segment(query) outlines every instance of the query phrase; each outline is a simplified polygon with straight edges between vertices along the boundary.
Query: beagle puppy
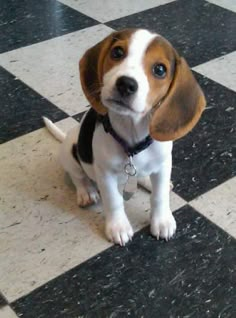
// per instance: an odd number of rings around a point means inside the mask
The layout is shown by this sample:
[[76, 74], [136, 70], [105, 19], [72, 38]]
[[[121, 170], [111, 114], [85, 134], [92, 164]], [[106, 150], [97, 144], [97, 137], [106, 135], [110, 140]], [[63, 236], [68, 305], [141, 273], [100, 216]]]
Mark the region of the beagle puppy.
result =
[[168, 240], [173, 236], [176, 230], [176, 222], [170, 208], [169, 198], [172, 161], [172, 145], [173, 141], [187, 134], [197, 123], [204, 109], [206, 103], [204, 95], [184, 58], [180, 56], [168, 41], [158, 34], [142, 29], [127, 29], [113, 33], [85, 52], [79, 63], [80, 78], [83, 90], [92, 108], [85, 114], [80, 124], [74, 128], [66, 135], [61, 131], [48, 119], [44, 118], [45, 124], [54, 136], [62, 142], [60, 152], [60, 160], [66, 172], [68, 172], [77, 190], [77, 199], [79, 206], [85, 206], [98, 201], [101, 195], [105, 216], [105, 231], [108, 239], [123, 246], [133, 237], [133, 230], [124, 209], [123, 197], [119, 190], [119, 185], [132, 175], [139, 177], [150, 176], [152, 192], [150, 202], [151, 206], [150, 225], [151, 234], [157, 238]]

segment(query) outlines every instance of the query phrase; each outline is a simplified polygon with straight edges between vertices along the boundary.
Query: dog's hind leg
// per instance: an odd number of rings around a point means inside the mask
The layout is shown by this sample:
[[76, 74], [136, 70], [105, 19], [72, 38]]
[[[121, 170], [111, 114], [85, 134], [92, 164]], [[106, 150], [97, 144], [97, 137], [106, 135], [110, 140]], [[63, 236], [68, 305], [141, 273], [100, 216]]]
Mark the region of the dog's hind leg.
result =
[[92, 182], [84, 171], [80, 164], [76, 159], [73, 154], [73, 146], [77, 140], [79, 131], [79, 127], [77, 126], [70, 131], [61, 145], [59, 156], [60, 163], [61, 163], [64, 169], [69, 175], [72, 181], [76, 188], [77, 196], [77, 202], [80, 207], [84, 207], [92, 204], [98, 202], [100, 197], [98, 193], [97, 189], [93, 182]]
[[76, 188], [77, 196], [77, 202], [80, 207], [85, 207], [98, 202], [100, 198], [98, 191], [96, 187], [83, 171], [80, 175], [70, 174], [72, 181]]

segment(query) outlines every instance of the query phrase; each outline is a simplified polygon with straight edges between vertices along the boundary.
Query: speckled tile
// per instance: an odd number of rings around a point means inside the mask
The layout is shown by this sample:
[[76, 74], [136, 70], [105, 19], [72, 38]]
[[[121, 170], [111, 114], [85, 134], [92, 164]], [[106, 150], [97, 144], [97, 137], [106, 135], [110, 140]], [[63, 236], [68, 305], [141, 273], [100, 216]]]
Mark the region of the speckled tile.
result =
[[16, 318], [18, 317], [15, 313], [9, 306], [4, 306], [6, 307], [0, 308], [0, 317], [3, 318]]
[[155, 8], [113, 21], [106, 24], [115, 29], [130, 27], [139, 27], [151, 29], [166, 37], [174, 46], [187, 60], [191, 66], [195, 66], [233, 51], [236, 49], [236, 39], [235, 35], [236, 23], [236, 17], [234, 13], [202, 0], [181, 0], [159, 7]]
[[[0, 203], [1, 207], [0, 220], [0, 237], [1, 241], [0, 250], [0, 288], [8, 301], [12, 301], [28, 293], [43, 284], [100, 252], [112, 245], [105, 239], [103, 229], [104, 221], [101, 207], [88, 210], [77, 208], [75, 191], [67, 186], [64, 173], [57, 161], [57, 156], [59, 144], [46, 129], [40, 129], [0, 146], [0, 169], [1, 173], [0, 186]], [[127, 212], [135, 231], [148, 224], [149, 214], [149, 195], [144, 191], [139, 190], [126, 206]], [[73, 119], [69, 117], [57, 124], [66, 131], [75, 124], [79, 124]], [[183, 204], [182, 200], [173, 193], [172, 198], [172, 210], [176, 209]]]
[[102, 25], [95, 26], [50, 40], [0, 55], [0, 64], [15, 75], [40, 94], [45, 97], [61, 109], [70, 115], [76, 114], [84, 110], [88, 103], [82, 91], [79, 79], [78, 62], [82, 55], [87, 49], [112, 32], [112, 29]]
[[53, 0], [43, 0], [39, 1], [29, 0], [25, 1], [19, 0], [1, 0], [0, 25], [1, 23], [0, 53], [12, 50], [17, 48], [46, 40], [55, 37], [88, 27], [97, 24], [98, 22], [87, 16], [57, 1]]
[[[59, 121], [54, 122], [58, 128], [60, 128], [64, 133], [68, 133], [74, 126], [78, 125], [78, 122], [72, 118], [70, 117], [67, 118]], [[55, 140], [55, 139], [49, 131], [47, 137], [52, 138]]]
[[234, 0], [206, 0], [211, 3], [219, 6], [232, 11], [236, 12], [236, 1]]
[[0, 85], [1, 89], [0, 128], [0, 144], [20, 136], [37, 129], [43, 126], [42, 115], [47, 116], [54, 120], [59, 120], [68, 116], [68, 115], [33, 90], [13, 75], [6, 71], [4, 68], [0, 67]]
[[0, 291], [0, 308], [6, 305], [7, 303], [6, 299], [4, 297], [1, 293]]
[[236, 51], [229, 54], [216, 59], [210, 61], [193, 68], [195, 71], [225, 86], [230, 89], [234, 90], [236, 93]]
[[83, 1], [85, 0], [59, 0], [63, 3], [103, 23], [109, 21], [116, 19], [136, 13], [153, 7], [157, 7], [161, 5], [175, 1], [176, 0], [138, 0], [140, 1], [132, 0], [127, 1], [125, 0], [101, 0], [97, 1], [91, 0]]
[[82, 118], [86, 111], [82, 111], [84, 112], [81, 112], [77, 114], [76, 114], [72, 117], [77, 120], [79, 122], [80, 122]]
[[235, 252], [236, 244], [235, 240], [216, 226], [207, 220], [189, 206], [186, 206], [175, 212], [179, 226], [175, 239], [168, 242], [158, 241], [150, 236], [147, 228], [136, 234], [132, 242], [122, 249], [115, 246], [109, 249], [36, 290], [29, 295], [13, 303], [13, 307], [16, 312], [26, 318], [35, 318], [35, 311], [40, 318], [47, 318], [52, 316], [56, 318], [131, 317], [229, 317], [236, 317], [236, 289], [235, 285], [236, 273], [236, 256]]
[[236, 176], [226, 182], [201, 196], [190, 202], [191, 205], [209, 219], [230, 234], [236, 238]]
[[[0, 146], [0, 168], [1, 172], [0, 189], [1, 196], [0, 201], [1, 208], [0, 221], [0, 235], [2, 244], [0, 246], [0, 283], [1, 289], [9, 302], [29, 292], [35, 288], [99, 252], [111, 245], [103, 238], [103, 216], [99, 213], [82, 210], [77, 207], [75, 193], [65, 184], [64, 173], [57, 162], [58, 143], [44, 128], [9, 142]], [[69, 124], [67, 118], [65, 126]]]
[[235, 147], [236, 141], [236, 128], [235, 93], [223, 86], [201, 75], [195, 74], [206, 95], [207, 103], [207, 107], [202, 116], [200, 121], [191, 133], [174, 143], [173, 154], [173, 161], [172, 178], [174, 185], [174, 191], [187, 201], [191, 200], [211, 189], [219, 185], [225, 181], [236, 175], [236, 151]]

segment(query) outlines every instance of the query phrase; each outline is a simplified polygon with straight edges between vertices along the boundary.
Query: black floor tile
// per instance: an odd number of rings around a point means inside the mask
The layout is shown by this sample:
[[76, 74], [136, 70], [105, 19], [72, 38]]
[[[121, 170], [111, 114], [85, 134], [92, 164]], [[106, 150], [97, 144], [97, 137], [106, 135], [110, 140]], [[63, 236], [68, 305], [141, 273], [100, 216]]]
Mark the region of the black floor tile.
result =
[[0, 308], [6, 305], [7, 305], [7, 301], [6, 300], [2, 295], [0, 292]]
[[82, 111], [84, 112], [81, 112], [75, 115], [73, 115], [73, 118], [79, 122], [80, 122], [83, 116], [86, 112], [87, 111]]
[[188, 201], [204, 193], [232, 177], [236, 175], [236, 114], [235, 103], [236, 93], [200, 75], [195, 73], [198, 80], [205, 93], [207, 101], [207, 108], [204, 112], [200, 121], [190, 134], [174, 143], [173, 156], [173, 160], [172, 179], [174, 183], [174, 191]]
[[128, 27], [135, 27], [151, 29], [167, 38], [173, 45], [187, 60], [191, 66], [195, 66], [212, 59], [233, 51], [236, 49], [236, 39], [235, 35], [236, 25], [236, 14], [220, 7], [201, 0], [181, 0], [151, 9], [113, 21], [106, 23], [109, 26], [116, 29], [122, 29]]
[[1, 0], [0, 21], [1, 28], [0, 29], [1, 33], [0, 40], [0, 53], [42, 41], [71, 32], [98, 24], [98, 22], [87, 16], [55, 0], [42, 0], [38, 1], [32, 0]]
[[44, 126], [41, 116], [47, 116], [55, 121], [68, 117], [68, 115], [59, 109], [53, 104], [38, 94], [26, 85], [4, 69], [0, 67], [0, 76], [1, 98], [0, 119], [1, 117], [0, 126], [0, 143], [2, 143], [25, 134], [39, 128]]
[[158, 241], [151, 237], [147, 228], [139, 232], [129, 244], [123, 248], [115, 246], [109, 249], [34, 291], [27, 296], [20, 299], [12, 304], [18, 315], [25, 318], [35, 318], [35, 312], [38, 318], [67, 318], [84, 317], [88, 318], [125, 317], [222, 317], [236, 317], [236, 267], [235, 240], [226, 233], [207, 220], [189, 206], [185, 206], [175, 213], [179, 227], [175, 238], [169, 242]]

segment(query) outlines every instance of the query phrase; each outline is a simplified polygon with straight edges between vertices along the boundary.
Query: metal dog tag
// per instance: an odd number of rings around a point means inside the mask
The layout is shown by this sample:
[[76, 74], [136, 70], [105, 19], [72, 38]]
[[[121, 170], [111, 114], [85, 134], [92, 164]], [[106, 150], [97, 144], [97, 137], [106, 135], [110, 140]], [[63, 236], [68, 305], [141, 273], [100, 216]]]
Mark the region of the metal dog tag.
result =
[[123, 192], [123, 198], [126, 202], [127, 201], [133, 196], [137, 189], [137, 177], [135, 176], [129, 176], [127, 182], [124, 187]]
[[135, 165], [134, 165], [132, 156], [130, 156], [129, 159], [128, 163], [124, 165], [124, 170], [128, 177], [128, 178], [123, 190], [123, 196], [124, 200], [128, 201], [133, 195], [136, 192], [137, 188], [137, 179], [136, 174], [137, 176], [137, 171]]

